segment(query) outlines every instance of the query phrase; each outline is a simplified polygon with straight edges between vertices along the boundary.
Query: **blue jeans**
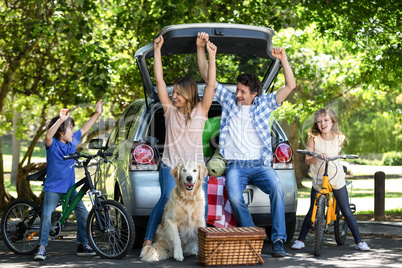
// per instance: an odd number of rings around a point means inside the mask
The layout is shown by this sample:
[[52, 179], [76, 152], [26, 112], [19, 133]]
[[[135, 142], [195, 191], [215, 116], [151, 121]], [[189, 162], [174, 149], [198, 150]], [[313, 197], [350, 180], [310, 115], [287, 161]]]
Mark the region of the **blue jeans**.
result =
[[226, 173], [226, 188], [231, 206], [240, 226], [245, 227], [255, 226], [251, 215], [245, 203], [243, 196], [243, 191], [245, 190], [248, 183], [255, 185], [265, 193], [269, 195], [271, 208], [272, 226], [272, 230], [271, 241], [275, 241], [279, 239], [287, 240], [286, 229], [284, 195], [283, 189], [279, 179], [274, 169], [270, 166], [264, 166], [260, 160], [234, 160], [228, 162]]
[[[47, 246], [51, 225], [51, 215], [55, 210], [57, 206], [59, 199], [62, 194], [60, 193], [45, 191], [42, 214], [41, 218], [40, 241], [39, 245]], [[88, 244], [88, 241], [86, 231], [86, 223], [88, 215], [88, 212], [82, 200], [78, 204], [74, 210], [76, 216], [77, 226], [77, 236], [76, 238], [77, 244]], [[78, 192], [74, 191], [71, 196], [70, 203], [77, 193]]]
[[[345, 218], [347, 224], [352, 233], [354, 240], [356, 244], [362, 241], [358, 228], [356, 220], [350, 208], [347, 189], [345, 184], [345, 186], [337, 190], [333, 189], [333, 192], [340, 210]], [[311, 218], [315, 199], [318, 192], [312, 187], [311, 192], [310, 208], [305, 218], [299, 235], [298, 240], [305, 241], [306, 237], [311, 226]]]
[[[171, 192], [176, 185], [175, 179], [171, 174], [171, 168], [166, 165], [162, 162], [160, 166], [159, 173], [159, 178], [161, 193], [160, 199], [155, 206], [152, 211], [147, 225], [147, 228], [144, 240], [149, 240], [153, 241], [157, 228], [161, 222], [165, 206], [169, 198]], [[205, 208], [205, 218], [208, 214], [207, 192], [208, 182], [208, 177], [207, 175], [203, 182], [202, 188], [205, 194], [205, 199], [206, 203]]]

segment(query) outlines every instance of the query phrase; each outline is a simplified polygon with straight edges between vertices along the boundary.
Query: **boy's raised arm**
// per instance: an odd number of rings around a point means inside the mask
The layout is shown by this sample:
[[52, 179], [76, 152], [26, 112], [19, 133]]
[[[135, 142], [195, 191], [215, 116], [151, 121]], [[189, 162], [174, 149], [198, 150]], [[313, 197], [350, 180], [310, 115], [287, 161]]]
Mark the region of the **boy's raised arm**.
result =
[[94, 115], [80, 128], [82, 136], [83, 136], [86, 134], [96, 121], [102, 112], [102, 109], [103, 101], [101, 98], [96, 104], [96, 111]]
[[69, 114], [67, 109], [62, 109], [60, 112], [59, 118], [48, 130], [45, 135], [45, 143], [47, 147], [50, 147], [51, 143], [52, 145], [53, 138], [61, 124], [69, 117]]

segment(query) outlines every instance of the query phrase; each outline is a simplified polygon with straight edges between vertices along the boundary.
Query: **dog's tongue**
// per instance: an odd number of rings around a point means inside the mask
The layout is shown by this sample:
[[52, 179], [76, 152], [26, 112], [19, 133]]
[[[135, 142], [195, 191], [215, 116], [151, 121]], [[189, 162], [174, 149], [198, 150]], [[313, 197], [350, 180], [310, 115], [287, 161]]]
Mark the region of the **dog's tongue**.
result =
[[186, 183], [186, 185], [185, 183], [186, 189], [190, 190], [193, 189], [194, 185], [195, 184], [190, 183]]

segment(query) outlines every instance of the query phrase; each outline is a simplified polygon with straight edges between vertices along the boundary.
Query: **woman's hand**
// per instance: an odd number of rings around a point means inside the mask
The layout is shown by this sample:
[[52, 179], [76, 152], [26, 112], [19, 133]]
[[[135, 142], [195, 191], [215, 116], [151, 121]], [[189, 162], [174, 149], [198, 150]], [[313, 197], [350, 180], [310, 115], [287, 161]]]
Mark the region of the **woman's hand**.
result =
[[207, 33], [203, 32], [199, 32], [197, 38], [196, 43], [197, 47], [201, 47], [204, 48], [207, 44], [209, 40], [209, 35]]

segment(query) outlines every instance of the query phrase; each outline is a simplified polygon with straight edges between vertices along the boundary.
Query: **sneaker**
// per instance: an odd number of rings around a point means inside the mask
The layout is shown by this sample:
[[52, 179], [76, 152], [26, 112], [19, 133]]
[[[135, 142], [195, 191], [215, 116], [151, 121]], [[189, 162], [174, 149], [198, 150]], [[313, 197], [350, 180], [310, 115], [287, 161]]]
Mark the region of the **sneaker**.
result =
[[46, 259], [46, 246], [41, 245], [40, 247], [39, 245], [38, 253], [35, 255], [34, 260], [39, 261], [43, 260], [42, 261]]
[[295, 241], [294, 242], [294, 243], [291, 248], [294, 250], [299, 250], [305, 247], [305, 246], [304, 242], [297, 240]]
[[370, 249], [366, 243], [367, 242], [361, 241], [363, 242], [358, 243], [355, 248], [357, 250], [365, 251], [369, 251]]
[[90, 246], [82, 244], [79, 244], [77, 248], [77, 255], [80, 256], [92, 256], [96, 255], [96, 254]]
[[286, 252], [284, 246], [284, 240], [282, 239], [276, 239], [278, 240], [274, 241], [272, 248], [273, 248], [273, 256], [276, 257], [285, 257], [287, 253]]

